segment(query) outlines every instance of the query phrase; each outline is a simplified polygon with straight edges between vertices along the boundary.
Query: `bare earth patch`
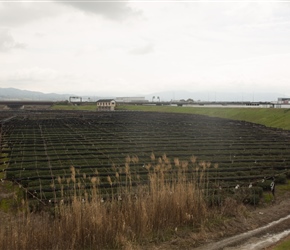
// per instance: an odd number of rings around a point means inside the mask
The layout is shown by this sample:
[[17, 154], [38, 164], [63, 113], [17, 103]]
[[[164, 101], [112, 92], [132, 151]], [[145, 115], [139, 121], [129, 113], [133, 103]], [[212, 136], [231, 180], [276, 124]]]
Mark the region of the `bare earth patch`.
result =
[[[213, 226], [206, 228], [200, 233], [188, 233], [176, 232], [174, 239], [160, 244], [145, 246], [141, 249], [153, 249], [157, 250], [174, 249], [210, 249], [206, 246], [214, 245], [212, 243], [218, 242], [224, 239], [265, 226], [270, 223], [286, 216], [290, 214], [290, 193], [286, 193], [277, 197], [276, 201], [268, 204], [262, 204], [257, 207], [247, 207], [246, 210], [239, 215], [224, 221], [219, 225]], [[264, 233], [277, 233], [289, 229], [290, 224], [290, 220], [286, 220], [276, 225]], [[242, 242], [236, 242], [237, 245]], [[271, 250], [271, 247], [266, 250]]]

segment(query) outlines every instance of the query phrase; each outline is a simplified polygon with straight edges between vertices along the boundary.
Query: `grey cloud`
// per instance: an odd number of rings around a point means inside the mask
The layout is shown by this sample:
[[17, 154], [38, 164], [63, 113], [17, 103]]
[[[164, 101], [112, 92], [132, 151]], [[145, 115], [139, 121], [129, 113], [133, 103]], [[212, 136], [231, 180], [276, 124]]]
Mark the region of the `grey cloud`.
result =
[[59, 8], [59, 5], [56, 5], [50, 2], [36, 3], [37, 2], [32, 3], [24, 2], [14, 2], [10, 3], [0, 3], [0, 23], [2, 27], [9, 27], [13, 26], [26, 24], [26, 23], [41, 19], [48, 17], [52, 17], [57, 15], [62, 12], [62, 8]]
[[22, 49], [26, 48], [26, 44], [22, 43], [16, 42], [10, 33], [9, 30], [5, 29], [0, 30], [0, 52], [7, 52], [13, 49]]
[[141, 55], [148, 54], [154, 52], [154, 46], [153, 44], [149, 44], [143, 47], [136, 48], [129, 51], [129, 54], [136, 55]]
[[123, 20], [127, 18], [127, 17], [140, 15], [141, 12], [134, 10], [128, 6], [128, 3], [122, 2], [62, 2], [54, 1], [37, 3], [37, 0], [34, 3], [24, 2], [7, 3], [9, 2], [1, 3], [0, 1], [0, 23], [2, 27], [8, 27], [22, 25], [33, 21], [42, 19], [49, 18], [60, 15], [66, 11], [67, 11], [66, 7], [69, 6], [76, 9], [86, 12], [86, 13], [97, 14], [109, 19], [114, 20]]
[[65, 4], [86, 12], [89, 13], [101, 15], [109, 19], [116, 20], [122, 20], [127, 18], [127, 17], [140, 14], [140, 12], [136, 11], [129, 7], [127, 3], [123, 2], [63, 2], [60, 4]]
[[36, 32], [34, 35], [37, 37], [41, 38], [45, 36], [45, 34], [40, 32]]

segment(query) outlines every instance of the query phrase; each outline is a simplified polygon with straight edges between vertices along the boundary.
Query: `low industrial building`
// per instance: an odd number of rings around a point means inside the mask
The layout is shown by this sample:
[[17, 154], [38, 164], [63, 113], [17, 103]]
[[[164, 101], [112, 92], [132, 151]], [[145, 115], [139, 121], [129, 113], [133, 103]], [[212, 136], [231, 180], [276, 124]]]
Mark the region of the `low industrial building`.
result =
[[278, 104], [290, 104], [290, 98], [286, 98], [285, 97], [281, 98], [278, 98]]
[[275, 105], [276, 108], [290, 108], [290, 98], [284, 97], [280, 98], [278, 98], [278, 100], [276, 104]]
[[144, 102], [149, 102], [145, 100], [145, 97], [116, 97], [116, 102], [120, 103], [121, 102], [127, 102], [125, 103], [132, 102], [139, 102], [143, 103]]

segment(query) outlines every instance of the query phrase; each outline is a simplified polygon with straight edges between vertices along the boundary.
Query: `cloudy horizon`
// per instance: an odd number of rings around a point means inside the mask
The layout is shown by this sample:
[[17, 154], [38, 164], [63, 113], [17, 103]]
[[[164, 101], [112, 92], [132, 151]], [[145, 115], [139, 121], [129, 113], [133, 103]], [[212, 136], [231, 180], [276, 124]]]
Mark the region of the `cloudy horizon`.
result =
[[287, 68], [290, 62], [290, 3], [275, 1], [268, 2], [212, 1], [112, 1], [108, 2], [98, 1], [26, 1], [0, 2], [0, 87], [5, 88], [9, 87], [50, 93], [102, 94], [116, 96], [145, 95], [156, 92], [185, 90], [191, 92], [208, 92], [217, 93], [221, 92], [244, 93], [279, 93], [285, 96], [290, 96], [290, 72]]

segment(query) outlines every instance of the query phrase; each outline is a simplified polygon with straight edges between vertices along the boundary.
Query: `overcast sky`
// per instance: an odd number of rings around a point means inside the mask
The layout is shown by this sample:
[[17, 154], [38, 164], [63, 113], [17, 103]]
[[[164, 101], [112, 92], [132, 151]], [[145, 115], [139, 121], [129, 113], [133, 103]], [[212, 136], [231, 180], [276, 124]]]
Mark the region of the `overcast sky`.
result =
[[144, 95], [155, 92], [185, 90], [193, 92], [205, 91], [224, 92], [243, 92], [247, 93], [274, 92], [290, 97], [290, 3], [285, 2], [221, 1], [212, 2], [192, 1], [148, 1], [114, 1], [106, 2], [88, 1], [14, 1], [8, 2], [0, 1], [0, 88], [11, 87], [48, 93], [100, 94], [115, 96], [125, 96]]

